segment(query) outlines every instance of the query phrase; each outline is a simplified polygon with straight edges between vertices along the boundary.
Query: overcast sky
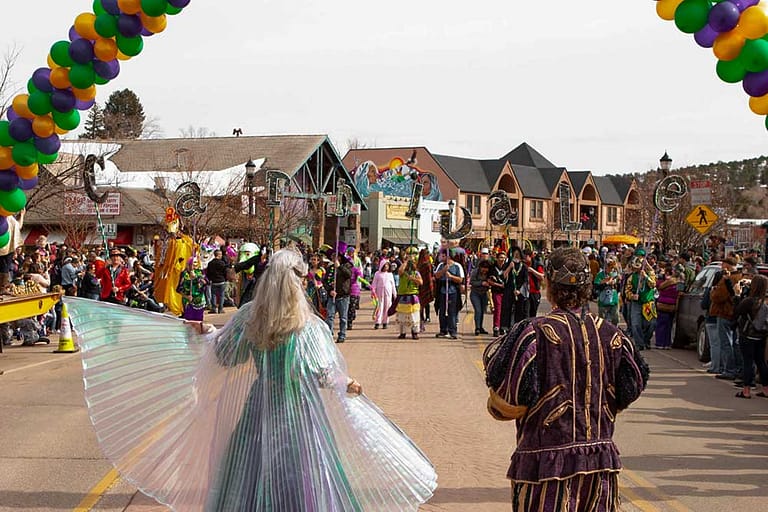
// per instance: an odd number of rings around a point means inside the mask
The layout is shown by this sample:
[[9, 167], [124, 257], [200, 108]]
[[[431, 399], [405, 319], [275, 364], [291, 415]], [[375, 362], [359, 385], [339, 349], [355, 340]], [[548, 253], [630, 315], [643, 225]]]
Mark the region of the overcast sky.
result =
[[[751, 113], [742, 86], [723, 83], [715, 74], [716, 59], [710, 50], [697, 47], [692, 37], [657, 17], [653, 0], [552, 0], [544, 1], [478, 0], [471, 2], [424, 0], [194, 0], [181, 14], [170, 18], [166, 32], [146, 39], [144, 53], [123, 65], [121, 75], [98, 91], [101, 104], [115, 89], [130, 88], [139, 95], [148, 116], [156, 117], [166, 137], [178, 137], [183, 127], [204, 127], [224, 137], [240, 126], [245, 135], [328, 133], [342, 153], [351, 137], [377, 147], [426, 145], [433, 153], [496, 159], [525, 140], [557, 165], [598, 173], [640, 171], [658, 167], [658, 158], [667, 150], [675, 166], [768, 155], [764, 118]], [[91, 0], [3, 1], [3, 44], [18, 44], [22, 51], [14, 76], [22, 85], [45, 60], [51, 43], [65, 38], [76, 15], [91, 8]]]

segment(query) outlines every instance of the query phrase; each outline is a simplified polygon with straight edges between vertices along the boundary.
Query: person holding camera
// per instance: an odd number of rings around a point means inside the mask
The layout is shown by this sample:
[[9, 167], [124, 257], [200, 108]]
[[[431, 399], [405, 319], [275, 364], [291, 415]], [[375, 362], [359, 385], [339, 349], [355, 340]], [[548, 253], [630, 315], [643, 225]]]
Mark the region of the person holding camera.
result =
[[[734, 308], [742, 291], [740, 282], [743, 276], [737, 270], [737, 261], [732, 257], [726, 257], [721, 264], [722, 279], [710, 292], [710, 314], [716, 318], [717, 330], [717, 340], [711, 340], [712, 344], [717, 343], [719, 347], [719, 367], [724, 371], [715, 377], [724, 380], [735, 380], [741, 373], [739, 366], [741, 359], [737, 339], [734, 335]], [[713, 361], [713, 365], [718, 365], [718, 361]]]

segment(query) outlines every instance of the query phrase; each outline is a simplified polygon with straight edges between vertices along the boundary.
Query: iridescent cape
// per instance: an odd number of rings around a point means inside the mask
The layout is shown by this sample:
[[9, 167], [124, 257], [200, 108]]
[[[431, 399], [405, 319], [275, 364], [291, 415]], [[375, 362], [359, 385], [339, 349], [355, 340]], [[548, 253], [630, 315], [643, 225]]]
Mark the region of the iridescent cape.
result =
[[244, 327], [252, 306], [243, 307], [222, 330], [206, 337], [196, 335], [178, 319], [96, 301], [66, 297], [66, 303], [81, 347], [86, 401], [101, 448], [126, 480], [162, 503], [177, 511], [411, 511], [430, 498], [436, 486], [436, 472], [426, 456], [367, 397], [347, 395], [347, 369], [325, 323], [315, 317], [298, 333], [273, 350], [261, 351], [247, 338]]

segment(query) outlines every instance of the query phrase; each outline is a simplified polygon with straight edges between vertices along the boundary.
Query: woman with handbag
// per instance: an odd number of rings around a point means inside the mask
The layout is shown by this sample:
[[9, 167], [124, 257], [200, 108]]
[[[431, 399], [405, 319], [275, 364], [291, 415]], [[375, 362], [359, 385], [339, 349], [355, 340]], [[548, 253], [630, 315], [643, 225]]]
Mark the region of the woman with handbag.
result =
[[672, 339], [671, 340], [672, 328], [677, 306], [679, 279], [674, 275], [672, 265], [668, 262], [662, 262], [659, 264], [660, 270], [657, 279], [657, 289], [659, 293], [656, 304], [657, 314], [658, 314], [655, 331], [655, 343], [657, 349], [666, 350], [671, 349]]

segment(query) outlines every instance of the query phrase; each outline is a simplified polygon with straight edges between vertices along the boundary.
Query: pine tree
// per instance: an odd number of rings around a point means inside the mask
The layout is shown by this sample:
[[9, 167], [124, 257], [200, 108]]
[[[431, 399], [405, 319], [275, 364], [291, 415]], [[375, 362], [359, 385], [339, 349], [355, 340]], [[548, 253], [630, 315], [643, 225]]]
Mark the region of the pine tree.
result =
[[137, 95], [132, 91], [128, 89], [113, 92], [109, 97], [104, 108], [104, 117], [105, 137], [111, 139], [138, 139], [143, 133], [145, 118], [143, 107]]
[[84, 125], [85, 132], [80, 135], [80, 138], [85, 139], [105, 139], [104, 112], [97, 102], [89, 111], [88, 116]]

